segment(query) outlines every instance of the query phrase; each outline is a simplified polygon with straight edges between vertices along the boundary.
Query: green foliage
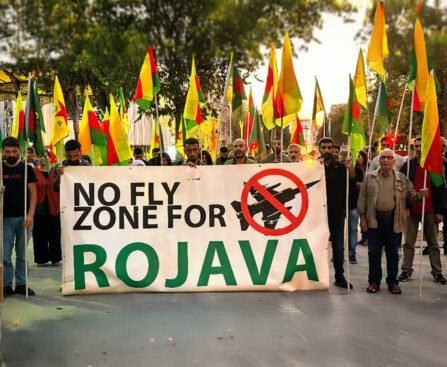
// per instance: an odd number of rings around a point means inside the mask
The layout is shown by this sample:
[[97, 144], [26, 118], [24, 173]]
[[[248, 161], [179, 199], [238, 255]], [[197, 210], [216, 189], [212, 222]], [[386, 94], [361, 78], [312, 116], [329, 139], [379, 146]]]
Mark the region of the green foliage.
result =
[[[348, 14], [353, 8], [346, 1], [330, 0], [280, 0], [273, 2], [266, 0], [193, 0], [189, 1], [167, 0], [76, 0], [42, 0], [24, 1], [10, 0], [5, 2], [7, 16], [0, 18], [0, 35], [7, 44], [15, 68], [22, 73], [33, 72], [39, 76], [39, 86], [51, 93], [53, 75], [57, 73], [66, 96], [68, 110], [72, 113], [85, 87], [90, 85], [95, 95], [96, 103], [103, 107], [107, 104], [107, 93], [118, 94], [119, 86], [123, 87], [126, 98], [132, 99], [143, 58], [148, 46], [154, 47], [160, 72], [162, 86], [160, 94], [164, 97], [165, 104], [161, 112], [175, 116], [177, 121], [182, 114], [189, 81], [191, 56], [195, 54], [197, 70], [206, 97], [210, 100], [218, 100], [223, 92], [225, 73], [231, 50], [239, 67], [244, 71], [243, 77], [257, 69], [264, 56], [261, 46], [267, 46], [272, 42], [280, 46], [285, 30], [307, 42], [314, 40], [313, 29], [322, 26], [322, 14], [326, 11]], [[208, 105], [208, 110], [216, 107]]]
[[[385, 5], [385, 14], [390, 55], [385, 59], [385, 68], [387, 72], [387, 79], [386, 84], [391, 104], [393, 130], [389, 131], [393, 134], [399, 112], [400, 104], [409, 73], [413, 46], [414, 23], [416, 19], [416, 0], [386, 0]], [[447, 11], [445, 3], [442, 7], [439, 1], [430, 2], [424, 1], [420, 17], [425, 35], [427, 53], [433, 62], [436, 74], [441, 86], [441, 91], [438, 95], [438, 105], [442, 132], [447, 133], [447, 31]], [[411, 108], [411, 91], [407, 90], [399, 124], [399, 132], [408, 136]], [[379, 79], [369, 70], [368, 75], [368, 101], [371, 120], [373, 115], [379, 83]], [[419, 135], [421, 132], [423, 113], [414, 112], [412, 136]], [[374, 9], [370, 9], [369, 19], [370, 25], [359, 33], [360, 38], [369, 40], [373, 19]], [[378, 137], [376, 132], [374, 138]]]

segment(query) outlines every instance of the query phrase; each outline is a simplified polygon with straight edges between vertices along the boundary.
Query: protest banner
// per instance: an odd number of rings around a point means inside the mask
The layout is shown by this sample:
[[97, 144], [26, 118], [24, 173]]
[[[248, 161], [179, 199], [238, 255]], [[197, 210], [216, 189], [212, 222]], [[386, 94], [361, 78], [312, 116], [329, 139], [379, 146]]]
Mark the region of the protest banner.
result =
[[67, 167], [61, 181], [61, 211], [63, 258], [63, 295], [97, 293], [136, 292], [254, 291], [308, 290], [327, 289], [329, 285], [328, 254], [328, 231], [326, 209], [326, 194], [324, 170], [318, 162], [309, 163], [232, 166], [185, 167]]

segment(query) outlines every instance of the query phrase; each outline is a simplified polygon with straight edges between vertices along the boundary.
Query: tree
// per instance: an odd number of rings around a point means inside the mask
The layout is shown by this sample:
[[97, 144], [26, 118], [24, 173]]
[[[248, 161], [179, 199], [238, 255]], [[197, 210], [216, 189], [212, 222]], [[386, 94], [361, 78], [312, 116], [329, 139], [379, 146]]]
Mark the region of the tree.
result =
[[[390, 55], [385, 60], [385, 68], [387, 72], [387, 91], [390, 99], [394, 125], [392, 133], [398, 116], [401, 100], [408, 77], [411, 61], [411, 54], [413, 47], [413, 41], [414, 23], [417, 15], [416, 10], [417, 0], [386, 0], [385, 5], [385, 11]], [[447, 134], [447, 37], [446, 33], [447, 23], [447, 12], [446, 5], [437, 0], [432, 3], [423, 2], [420, 18], [424, 29], [427, 53], [433, 62], [436, 75], [440, 83], [441, 90], [438, 94], [438, 107], [440, 115], [441, 131]], [[399, 131], [403, 134], [408, 134], [411, 108], [411, 92], [407, 90], [400, 120]], [[373, 113], [379, 84], [378, 79], [370, 70], [368, 76], [368, 84], [369, 92], [368, 101], [371, 120]], [[413, 128], [412, 133], [413, 137], [421, 133], [423, 113], [415, 112], [413, 118]], [[359, 32], [359, 37], [365, 40], [369, 39], [375, 8], [369, 12], [370, 26]]]
[[96, 1], [44, 0], [27, 1], [9, 0], [6, 12], [7, 16], [0, 19], [0, 28], [5, 30], [1, 35], [8, 46], [9, 53], [14, 59], [13, 66], [24, 73], [31, 71], [39, 74], [40, 86], [50, 89], [52, 76], [56, 71], [67, 95], [67, 104], [72, 113], [80, 94], [87, 85], [91, 85], [99, 105], [105, 105], [108, 92], [116, 93], [121, 85], [128, 99], [132, 97], [146, 49], [149, 45], [155, 48], [162, 84], [161, 93], [165, 101], [163, 113], [175, 116], [178, 121], [182, 113], [187, 89], [191, 57], [195, 55], [198, 74], [207, 97], [214, 100], [219, 99], [223, 91], [225, 72], [231, 50], [239, 68], [244, 70], [244, 77], [257, 68], [263, 57], [260, 46], [274, 42], [279, 45], [286, 28], [290, 34], [308, 42], [314, 39], [313, 29], [322, 26], [322, 13], [326, 11], [348, 14], [353, 9], [351, 5], [334, 0], [314, 1], [281, 0], [274, 2], [263, 0], [240, 1], [236, 0], [181, 1], [171, 0], [100, 0]]

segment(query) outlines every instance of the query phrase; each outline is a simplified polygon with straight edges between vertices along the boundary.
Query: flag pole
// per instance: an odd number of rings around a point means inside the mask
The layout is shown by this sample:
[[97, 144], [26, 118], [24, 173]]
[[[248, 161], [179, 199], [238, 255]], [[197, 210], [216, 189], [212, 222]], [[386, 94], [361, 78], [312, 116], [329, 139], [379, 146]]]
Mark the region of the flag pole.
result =
[[3, 162], [2, 149], [0, 149], [0, 304], [3, 300], [3, 290], [4, 292], [3, 285], [3, 253], [4, 249], [3, 236], [3, 194], [4, 193], [3, 186]]
[[[26, 108], [28, 113], [25, 114], [25, 134], [26, 138], [25, 143], [25, 148], [24, 171], [24, 220], [26, 220], [27, 214], [27, 187], [28, 173], [26, 152], [27, 152], [29, 145], [29, 131], [31, 99], [31, 72], [28, 75], [28, 86], [27, 103]], [[24, 235], [25, 257], [25, 295], [27, 299], [29, 297], [28, 290], [28, 265], [27, 254], [28, 234], [28, 230], [24, 226]]]
[[[155, 95], [155, 99], [156, 113], [157, 125], [160, 138], [160, 149], [161, 147], [162, 138], [161, 136], [162, 132], [160, 123], [159, 119], [158, 102], [158, 96], [156, 92]], [[163, 152], [161, 148], [160, 151], [160, 165], [163, 166], [163, 162], [162, 155]], [[164, 149], [164, 146], [163, 147]]]
[[[407, 149], [408, 157], [407, 161], [409, 162], [410, 156], [409, 158], [410, 152], [410, 145], [412, 137], [412, 132], [413, 118], [414, 98], [415, 91], [416, 87], [416, 85], [413, 85], [412, 95], [411, 100], [410, 122], [408, 140]], [[407, 164], [407, 174], [406, 172], [407, 178], [409, 175], [409, 164]]]
[[[283, 159], [282, 155], [283, 143], [283, 113], [281, 113], [281, 128], [280, 143], [281, 147], [280, 145], [280, 163], [282, 163]], [[276, 152], [275, 153], [276, 155]]]
[[[422, 200], [422, 204], [421, 223], [421, 237], [419, 241], [419, 298], [422, 299], [422, 253], [423, 239], [424, 233], [425, 211], [425, 204], [426, 200], [425, 195]], [[427, 171], [428, 170], [424, 169], [424, 174], [423, 189], [426, 189], [427, 183]]]
[[[346, 219], [345, 224], [345, 234], [344, 238], [345, 252], [345, 259], [347, 267], [346, 266], [347, 274], [347, 283], [348, 281], [347, 290], [349, 296], [350, 290], [350, 274], [349, 251], [349, 182], [350, 184], [349, 177], [349, 169], [346, 169], [346, 193], [345, 208], [346, 212], [345, 215]], [[348, 134], [347, 140], [348, 148], [348, 153], [347, 158], [349, 159], [351, 155], [350, 146], [350, 138]]]
[[380, 96], [382, 87], [382, 83], [380, 83], [379, 89], [377, 97], [373, 120], [372, 125], [370, 132], [369, 145], [368, 156], [368, 160], [366, 170], [367, 173], [368, 171], [369, 163], [371, 156], [371, 150], [373, 135], [375, 124], [376, 119], [378, 110], [378, 103]]
[[398, 132], [399, 124], [402, 110], [405, 97], [407, 89], [407, 84], [405, 84], [405, 86], [403, 94], [401, 101], [400, 107], [397, 119], [395, 133], [395, 138], [393, 146], [393, 152], [395, 149], [396, 143], [396, 139]]
[[229, 104], [228, 102], [229, 114], [229, 138], [230, 142], [228, 143], [232, 143], [233, 142], [232, 137], [232, 106], [231, 101]]

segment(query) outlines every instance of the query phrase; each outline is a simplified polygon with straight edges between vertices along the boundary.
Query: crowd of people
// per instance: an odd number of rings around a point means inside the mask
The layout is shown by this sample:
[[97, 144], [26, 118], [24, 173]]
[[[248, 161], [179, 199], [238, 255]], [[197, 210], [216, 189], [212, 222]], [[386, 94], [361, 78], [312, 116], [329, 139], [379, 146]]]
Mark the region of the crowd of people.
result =
[[[367, 147], [355, 157], [351, 158], [346, 147], [336, 146], [331, 138], [325, 137], [318, 142], [318, 159], [324, 167], [326, 183], [327, 215], [335, 277], [334, 285], [345, 289], [354, 287], [346, 279], [344, 273], [344, 228], [347, 209], [349, 262], [356, 265], [356, 245], [368, 245], [369, 271], [367, 293], [379, 292], [382, 279], [381, 254], [386, 253], [387, 274], [386, 283], [391, 294], [401, 294], [400, 282], [406, 282], [412, 278], [415, 246], [419, 226], [424, 212], [424, 232], [427, 246], [424, 252], [429, 256], [433, 281], [444, 286], [447, 282], [443, 276], [438, 239], [438, 226], [442, 221], [444, 238], [447, 238], [447, 220], [445, 192], [445, 185], [437, 186], [429, 177], [428, 184], [424, 186], [424, 171], [420, 165], [421, 151], [421, 139], [416, 137], [412, 148], [406, 157], [399, 156], [393, 149], [394, 144], [386, 138], [382, 139], [380, 154], [376, 146]], [[61, 259], [61, 230], [59, 206], [60, 179], [66, 166], [91, 166], [88, 156], [81, 155], [81, 147], [78, 141], [70, 140], [65, 143], [65, 160], [49, 169], [43, 157], [37, 157], [33, 148], [28, 148], [25, 163], [20, 158], [20, 147], [17, 139], [8, 137], [3, 140], [3, 159], [2, 166], [4, 266], [3, 291], [5, 297], [13, 294], [34, 295], [34, 291], [26, 285], [26, 233], [32, 233], [34, 250], [34, 262], [39, 266], [59, 266]], [[219, 156], [214, 163], [210, 153], [201, 149], [199, 141], [194, 138], [187, 138], [184, 143], [185, 161], [173, 161], [168, 154], [157, 148], [152, 149], [152, 158], [147, 159], [142, 148], [134, 148], [134, 156], [128, 165], [139, 166], [170, 166], [175, 164], [188, 166], [271, 163], [291, 163], [303, 161], [304, 157], [298, 144], [290, 144], [285, 153], [280, 139], [273, 139], [270, 153], [260, 163], [249, 152], [248, 144], [242, 139], [237, 139], [233, 142], [231, 151], [226, 147], [221, 147]], [[441, 137], [442, 157], [446, 169], [447, 165], [446, 140]], [[403, 251], [403, 260], [399, 276], [399, 249], [402, 245]], [[14, 247], [16, 254], [15, 272], [12, 260], [12, 254]], [[359, 224], [362, 237], [358, 240]], [[446, 240], [443, 253], [447, 255]], [[348, 207], [345, 199], [348, 190]], [[15, 290], [12, 284], [15, 273]]]

